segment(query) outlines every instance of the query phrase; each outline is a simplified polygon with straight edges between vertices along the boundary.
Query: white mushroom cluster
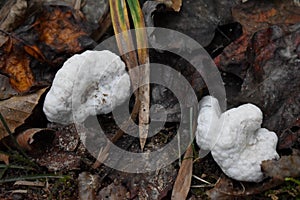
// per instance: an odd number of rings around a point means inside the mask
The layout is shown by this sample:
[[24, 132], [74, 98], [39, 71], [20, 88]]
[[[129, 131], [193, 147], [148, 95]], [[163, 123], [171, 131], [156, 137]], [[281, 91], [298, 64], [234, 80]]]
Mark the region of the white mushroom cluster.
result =
[[196, 134], [196, 141], [200, 148], [204, 150], [210, 150], [213, 157], [216, 162], [225, 174], [232, 178], [240, 181], [259, 182], [263, 180], [264, 176], [261, 170], [261, 163], [265, 160], [278, 159], [279, 157], [276, 151], [276, 147], [278, 139], [275, 133], [261, 127], [263, 116], [261, 110], [256, 106], [252, 104], [245, 104], [222, 113], [218, 104], [218, 100], [211, 96], [205, 96], [200, 103], [200, 110], [198, 118], [198, 124]]
[[118, 55], [106, 50], [104, 51], [85, 51], [84, 53], [75, 55], [68, 59], [57, 73], [54, 79], [52, 86], [45, 99], [43, 110], [46, 116], [49, 121], [64, 124], [69, 124], [73, 122], [83, 122], [89, 115], [106, 114], [112, 111], [117, 106], [123, 103], [130, 96], [130, 79], [128, 74], [125, 69], [125, 65]]

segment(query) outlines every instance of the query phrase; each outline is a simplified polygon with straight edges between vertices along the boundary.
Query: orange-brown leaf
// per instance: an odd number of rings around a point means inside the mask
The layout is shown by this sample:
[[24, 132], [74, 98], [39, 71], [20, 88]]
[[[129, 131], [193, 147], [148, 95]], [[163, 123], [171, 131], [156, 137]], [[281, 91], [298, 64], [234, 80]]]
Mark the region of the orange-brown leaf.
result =
[[238, 5], [232, 9], [232, 15], [235, 21], [239, 22], [243, 27], [243, 35], [237, 40], [225, 48], [222, 54], [218, 56], [215, 60], [217, 65], [223, 70], [230, 65], [243, 64], [246, 60], [246, 53], [250, 40], [254, 33], [260, 30], [265, 29], [272, 25], [279, 24], [294, 24], [299, 22], [300, 16], [300, 6], [295, 6], [293, 1], [269, 1], [253, 0], [247, 2], [243, 4]]
[[[45, 144], [43, 143], [47, 142], [51, 143], [51, 140], [47, 139], [54, 135], [54, 131], [50, 129], [34, 128], [30, 128], [32, 129], [28, 129], [18, 135], [16, 139], [20, 147], [28, 151], [32, 150], [34, 148], [32, 148], [34, 143], [36, 144], [40, 143]], [[40, 135], [40, 136], [35, 138], [36, 135]], [[40, 139], [37, 141], [36, 141], [37, 139], [36, 138]]]
[[43, 62], [43, 61], [45, 62], [46, 61], [45, 57], [39, 48], [35, 45], [29, 46], [25, 45], [24, 48], [25, 51], [30, 55], [36, 59]]
[[11, 84], [13, 88], [22, 93], [29, 91], [29, 90], [32, 86], [34, 82], [34, 78], [29, 65], [30, 65], [30, 61], [28, 57], [20, 55], [19, 56], [15, 55], [10, 55], [6, 60], [6, 65], [3, 71], [3, 72], [9, 76], [10, 80], [10, 84]]
[[268, 27], [275, 24], [289, 23], [293, 24], [299, 22], [300, 14], [300, 7], [294, 5], [293, 1], [278, 1], [280, 0], [270, 2], [257, 0], [249, 1], [245, 4], [241, 4], [232, 9], [232, 14], [234, 19], [243, 25], [244, 32], [252, 34], [257, 31]]
[[9, 156], [6, 154], [0, 153], [0, 161], [2, 161], [7, 165], [9, 165]]
[[79, 43], [78, 38], [87, 34], [84, 30], [79, 27], [74, 26], [74, 23], [72, 23], [74, 16], [71, 10], [64, 11], [56, 6], [56, 8], [45, 10], [38, 20], [34, 24], [35, 31], [36, 29], [40, 36], [39, 38], [41, 42], [43, 42], [52, 48], [57, 50], [59, 52], [63, 52], [69, 50], [74, 53], [83, 50]]
[[3, 52], [4, 54], [1, 60], [0, 71], [4, 74], [5, 74], [9, 77], [9, 81], [12, 87], [17, 91], [21, 93], [23, 93], [29, 91], [31, 87], [32, 87], [34, 82], [34, 78], [32, 72], [30, 68], [30, 58], [26, 55], [25, 54], [23, 50], [18, 44], [18, 40], [17, 40], [10, 37], [9, 38], [3, 47]]

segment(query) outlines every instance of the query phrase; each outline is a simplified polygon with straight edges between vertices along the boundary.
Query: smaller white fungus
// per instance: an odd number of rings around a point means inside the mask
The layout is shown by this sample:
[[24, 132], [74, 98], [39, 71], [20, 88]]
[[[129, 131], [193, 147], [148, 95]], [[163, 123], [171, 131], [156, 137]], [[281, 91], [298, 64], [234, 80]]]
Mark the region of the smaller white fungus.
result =
[[56, 122], [62, 124], [69, 124], [75, 122], [83, 122], [89, 115], [106, 114], [112, 111], [117, 106], [123, 103], [130, 96], [130, 79], [125, 69], [125, 65], [118, 55], [106, 50], [104, 51], [86, 51], [81, 54], [77, 54], [68, 59], [56, 74], [52, 86], [45, 99], [43, 110], [48, 120], [52, 122]]
[[262, 181], [264, 177], [260, 166], [263, 160], [278, 159], [279, 157], [276, 151], [276, 147], [278, 139], [276, 134], [264, 128], [261, 128], [262, 118], [263, 118], [261, 110], [256, 106], [252, 104], [248, 104], [242, 105], [237, 108], [230, 109], [222, 114], [219, 107], [218, 100], [211, 96], [205, 96], [200, 103], [200, 109], [196, 134], [196, 141], [200, 148], [204, 150], [210, 150], [213, 157], [216, 162], [225, 174], [234, 179], [241, 181], [257, 182]]

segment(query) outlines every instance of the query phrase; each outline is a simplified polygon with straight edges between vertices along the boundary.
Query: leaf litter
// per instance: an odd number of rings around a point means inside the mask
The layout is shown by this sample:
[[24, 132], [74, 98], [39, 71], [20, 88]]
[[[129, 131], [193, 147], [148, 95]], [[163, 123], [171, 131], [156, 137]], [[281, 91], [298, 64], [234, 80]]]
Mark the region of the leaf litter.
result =
[[[299, 171], [294, 169], [300, 168], [299, 155], [294, 149], [299, 149], [299, 111], [298, 107], [299, 73], [297, 66], [299, 38], [299, 29], [297, 24], [299, 20], [298, 7], [293, 6], [293, 1], [282, 2], [276, 1], [269, 2], [252, 0], [242, 5], [233, 1], [224, 7], [226, 13], [232, 8], [233, 17], [229, 14], [220, 24], [225, 24], [237, 21], [242, 25], [244, 35], [229, 45], [215, 60], [220, 69], [230, 73], [234, 73], [243, 80], [242, 93], [248, 95], [246, 100], [241, 94], [235, 100], [236, 105], [249, 99], [262, 107], [266, 110], [265, 124], [271, 129], [278, 131], [279, 141], [279, 149], [282, 155], [281, 159], [277, 161], [266, 161], [261, 165], [268, 177], [264, 182], [257, 184], [241, 183], [222, 176], [216, 184], [215, 188], [208, 192], [208, 196], [214, 199], [226, 199], [239, 198], [250, 195], [259, 195], [268, 190], [284, 183], [286, 177], [299, 177]], [[88, 156], [84, 146], [79, 140], [79, 134], [71, 127], [60, 127], [54, 124], [49, 124], [50, 129], [56, 130], [54, 139], [51, 146], [44, 153], [31, 151], [32, 156], [39, 165], [44, 166], [50, 171], [67, 172], [71, 170], [76, 172], [74, 178], [79, 180], [77, 188], [81, 188], [83, 200], [86, 195], [93, 197], [112, 196], [133, 199], [138, 198], [142, 199], [150, 196], [154, 199], [161, 199], [170, 195], [177, 172], [177, 168], [173, 166], [155, 173], [138, 176], [111, 171], [104, 166], [91, 172], [90, 166], [94, 163], [94, 159]], [[65, 39], [60, 33], [51, 32], [51, 28], [42, 21], [34, 21], [39, 18], [30, 18], [32, 22], [26, 21], [26, 26], [17, 28], [13, 32], [6, 30], [10, 34], [4, 34], [6, 39], [0, 50], [8, 55], [6, 57], [10, 63], [16, 63], [19, 68], [13, 69], [2, 64], [1, 72], [9, 78], [15, 91], [22, 94], [31, 91], [39, 91], [35, 88], [50, 84], [55, 72], [67, 57], [77, 52], [93, 46], [93, 42], [88, 36], [91, 32], [79, 23], [80, 31], [76, 32], [72, 41]], [[200, 173], [199, 177], [206, 176], [212, 184], [217, 180], [221, 173], [218, 168], [214, 173], [207, 168], [215, 169], [215, 163], [205, 164], [210, 159], [209, 157], [195, 164], [205, 165], [200, 169], [194, 169], [194, 173]], [[68, 7], [54, 5], [45, 8], [51, 10], [49, 15], [43, 11], [43, 15], [51, 18], [56, 13], [64, 19], [76, 14]], [[44, 34], [50, 32], [59, 39], [59, 42], [53, 40], [53, 36], [45, 36], [43, 45], [36, 43], [32, 36], [40, 35], [40, 31]], [[205, 35], [209, 38], [204, 41], [207, 45], [213, 39], [218, 23], [209, 27], [210, 34]], [[10, 125], [12, 131], [24, 124], [26, 120], [32, 113], [28, 112], [16, 125]], [[103, 185], [97, 185], [92, 182], [100, 178], [93, 174], [101, 174], [102, 172], [106, 175], [99, 179]], [[185, 13], [187, 8], [197, 8], [183, 2], [181, 9]], [[277, 87], [272, 87], [278, 79], [287, 81]], [[189, 192], [189, 197], [192, 199], [197, 197], [193, 190]], [[32, 136], [28, 136], [25, 143], [27, 150]], [[131, 149], [139, 142], [131, 138]], [[293, 155], [284, 155], [286, 149], [294, 151]], [[31, 66], [41, 66], [35, 63], [41, 63], [48, 68], [36, 68]], [[273, 76], [276, 71], [280, 74], [279, 78], [274, 80]], [[2, 96], [4, 100], [14, 94], [8, 93]], [[260, 89], [260, 95], [256, 90], [265, 84], [269, 87]], [[67, 56], [52, 54], [49, 50], [53, 50], [59, 54], [66, 54]], [[88, 41], [85, 46], [80, 47], [79, 42]], [[94, 186], [88, 189], [84, 189], [90, 182]], [[171, 17], [170, 21], [174, 20], [176, 26], [181, 23]], [[119, 143], [129, 138], [125, 134]], [[14, 79], [13, 74], [19, 74], [19, 79]], [[106, 133], [111, 136], [116, 129], [112, 128], [111, 133]], [[73, 22], [71, 18], [71, 22], [65, 21], [66, 26]], [[16, 50], [20, 50], [21, 54], [14, 54]], [[15, 80], [25, 80], [22, 84]], [[147, 141], [145, 148], [150, 148]], [[155, 23], [159, 19], [153, 17]], [[289, 87], [289, 92], [283, 91]], [[160, 13], [160, 17], [167, 13]], [[32, 132], [39, 131], [33, 128]], [[26, 131], [28, 127], [19, 132]], [[198, 15], [193, 10], [193, 15]], [[168, 130], [163, 133], [168, 135]], [[243, 68], [237, 70], [237, 66]], [[33, 30], [38, 30], [36, 34]], [[104, 116], [109, 120], [109, 116]], [[65, 160], [69, 160], [65, 165]], [[81, 40], [82, 35], [85, 39]], [[29, 76], [25, 75], [28, 71]]]

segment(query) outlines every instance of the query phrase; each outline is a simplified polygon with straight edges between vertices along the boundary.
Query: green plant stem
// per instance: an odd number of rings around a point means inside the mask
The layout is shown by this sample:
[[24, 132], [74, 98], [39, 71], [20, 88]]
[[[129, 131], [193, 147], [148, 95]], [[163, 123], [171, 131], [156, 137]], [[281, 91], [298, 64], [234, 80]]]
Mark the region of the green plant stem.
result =
[[27, 176], [23, 176], [12, 178], [0, 180], [0, 183], [15, 182], [15, 181], [28, 180], [32, 180], [41, 179], [50, 178], [61, 179], [70, 178], [69, 176], [65, 175], [66, 176], [62, 176], [50, 174], [48, 175], [39, 175]]
[[4, 168], [13, 169], [20, 169], [27, 170], [31, 170], [35, 171], [37, 169], [34, 168], [25, 166], [11, 165], [0, 164], [0, 169], [6, 169]]
[[285, 181], [290, 181], [295, 183], [299, 185], [300, 187], [300, 180], [295, 179], [290, 177], [285, 178]]

